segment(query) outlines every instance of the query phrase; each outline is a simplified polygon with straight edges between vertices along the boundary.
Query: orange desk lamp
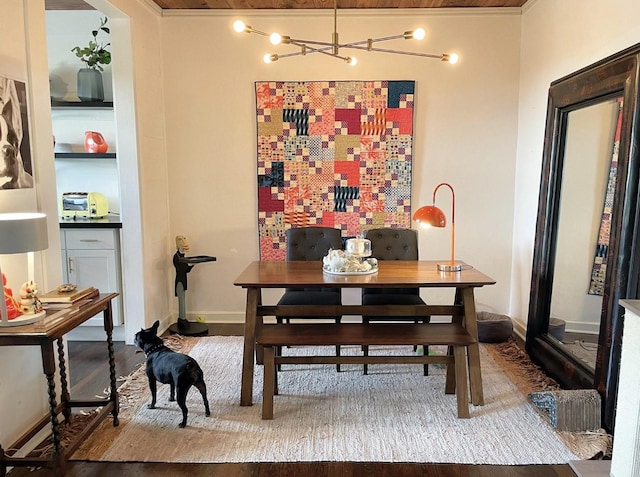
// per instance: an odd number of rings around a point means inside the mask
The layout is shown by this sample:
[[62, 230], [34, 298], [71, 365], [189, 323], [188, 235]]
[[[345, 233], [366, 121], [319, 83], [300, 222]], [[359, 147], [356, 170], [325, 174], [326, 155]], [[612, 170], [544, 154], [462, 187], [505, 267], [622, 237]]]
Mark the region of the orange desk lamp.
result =
[[448, 183], [440, 183], [435, 188], [433, 194], [433, 205], [420, 207], [414, 214], [413, 218], [421, 227], [426, 228], [432, 227], [444, 228], [446, 225], [446, 217], [443, 211], [439, 208], [435, 206], [436, 194], [438, 190], [441, 186], [446, 186], [451, 190], [452, 196], [451, 227], [451, 257], [449, 262], [445, 263], [438, 263], [438, 270], [449, 272], [459, 272], [462, 268], [462, 264], [455, 264], [455, 257], [454, 253], [455, 245], [455, 193], [453, 187]]

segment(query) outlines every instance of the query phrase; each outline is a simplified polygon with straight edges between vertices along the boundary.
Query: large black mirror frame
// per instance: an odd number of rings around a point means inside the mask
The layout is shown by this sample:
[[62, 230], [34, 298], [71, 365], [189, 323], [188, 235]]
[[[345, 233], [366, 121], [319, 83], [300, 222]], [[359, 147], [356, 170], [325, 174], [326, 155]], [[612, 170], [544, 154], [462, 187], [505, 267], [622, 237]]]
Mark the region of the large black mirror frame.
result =
[[[639, 298], [640, 256], [640, 236], [638, 210], [639, 144], [638, 123], [638, 94], [640, 43], [552, 83], [549, 90], [538, 212], [535, 240], [526, 345], [526, 349], [531, 358], [566, 389], [596, 388], [603, 397], [602, 424], [609, 432], [613, 432], [622, 334], [623, 308], [618, 304], [621, 298]], [[595, 369], [595, 373], [565, 350], [562, 345], [548, 334], [553, 279], [567, 126], [569, 112], [617, 97], [624, 97], [616, 186], [612, 212], [609, 250], [601, 313], [599, 340]]]

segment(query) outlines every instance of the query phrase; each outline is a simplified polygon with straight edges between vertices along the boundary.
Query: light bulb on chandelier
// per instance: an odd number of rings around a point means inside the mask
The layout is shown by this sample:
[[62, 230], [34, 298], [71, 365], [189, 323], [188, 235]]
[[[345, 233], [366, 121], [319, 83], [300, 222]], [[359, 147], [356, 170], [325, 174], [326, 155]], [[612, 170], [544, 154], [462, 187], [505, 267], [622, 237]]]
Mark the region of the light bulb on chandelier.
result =
[[254, 33], [268, 37], [271, 45], [288, 44], [301, 48], [298, 52], [279, 54], [265, 54], [263, 58], [266, 63], [271, 63], [281, 58], [297, 56], [304, 56], [311, 53], [318, 53], [340, 59], [354, 67], [357, 63], [357, 59], [352, 56], [343, 56], [339, 54], [340, 49], [356, 49], [366, 51], [414, 56], [437, 59], [454, 65], [460, 59], [456, 53], [429, 54], [425, 53], [380, 48], [374, 47], [376, 43], [398, 39], [414, 40], [423, 40], [426, 36], [426, 31], [422, 28], [404, 32], [403, 34], [357, 41], [343, 44], [338, 42], [337, 21], [337, 0], [334, 0], [334, 29], [331, 42], [326, 42], [311, 40], [296, 39], [276, 33], [267, 33], [257, 30], [240, 20], [236, 20], [233, 25], [234, 30], [239, 33]]

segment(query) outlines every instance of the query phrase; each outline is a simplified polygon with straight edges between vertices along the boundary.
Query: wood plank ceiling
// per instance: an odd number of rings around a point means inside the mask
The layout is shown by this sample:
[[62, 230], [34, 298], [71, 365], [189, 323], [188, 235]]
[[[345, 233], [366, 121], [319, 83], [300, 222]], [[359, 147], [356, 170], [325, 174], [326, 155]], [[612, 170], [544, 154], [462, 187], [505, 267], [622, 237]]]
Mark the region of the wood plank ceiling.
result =
[[[152, 0], [163, 9], [296, 9], [333, 9], [333, 0]], [[338, 8], [344, 9], [359, 8], [446, 8], [475, 7], [489, 8], [506, 7], [522, 7], [528, 0], [338, 0]], [[45, 0], [45, 9], [50, 10], [82, 10], [93, 9], [93, 7], [81, 0]]]

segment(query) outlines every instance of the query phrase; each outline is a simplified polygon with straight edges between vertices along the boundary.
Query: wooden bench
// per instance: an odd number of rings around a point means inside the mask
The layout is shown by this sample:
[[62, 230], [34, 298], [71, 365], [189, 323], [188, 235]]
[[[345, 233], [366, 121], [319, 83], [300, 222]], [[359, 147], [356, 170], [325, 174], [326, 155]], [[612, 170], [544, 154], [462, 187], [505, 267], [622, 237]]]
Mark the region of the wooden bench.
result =
[[[456, 394], [458, 418], [469, 418], [469, 399], [468, 395], [466, 347], [477, 342], [460, 323], [430, 323], [426, 324], [404, 323], [349, 323], [335, 324], [326, 324], [271, 324], [261, 326], [257, 335], [256, 343], [264, 348], [264, 377], [262, 419], [273, 419], [273, 395], [278, 393], [277, 386], [277, 364], [374, 364], [378, 363], [395, 364], [443, 364], [447, 366], [445, 394]], [[276, 351], [285, 346], [334, 346], [337, 345], [378, 345], [382, 346], [405, 345], [448, 345], [447, 354], [442, 356], [303, 356], [281, 356]]]

